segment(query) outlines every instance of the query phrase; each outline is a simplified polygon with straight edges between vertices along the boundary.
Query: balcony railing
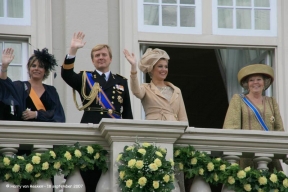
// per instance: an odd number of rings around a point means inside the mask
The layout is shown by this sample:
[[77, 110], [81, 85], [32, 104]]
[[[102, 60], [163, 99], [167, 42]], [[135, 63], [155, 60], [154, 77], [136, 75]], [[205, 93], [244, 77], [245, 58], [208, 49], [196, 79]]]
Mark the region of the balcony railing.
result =
[[[197, 150], [204, 151], [213, 156], [228, 156], [228, 160], [233, 161], [233, 157], [260, 157], [282, 159], [286, 162], [286, 156], [288, 153], [288, 134], [285, 132], [274, 132], [235, 130], [229, 130], [206, 128], [200, 128], [188, 127], [186, 122], [151, 121], [145, 120], [124, 120], [104, 119], [98, 124], [62, 123], [17, 122], [15, 121], [0, 121], [0, 148], [35, 150], [36, 149], [48, 149], [60, 145], [72, 145], [77, 142], [83, 145], [98, 144], [108, 150], [110, 163], [108, 174], [109, 178], [108, 187], [98, 190], [102, 192], [107, 191], [115, 192], [120, 191], [117, 183], [118, 175], [115, 163], [118, 154], [123, 151], [123, 147], [133, 143], [137, 140], [141, 142], [153, 142], [162, 147], [167, 149], [167, 159], [173, 158], [173, 146], [186, 146], [191, 145]], [[54, 184], [61, 182], [58, 177]]]

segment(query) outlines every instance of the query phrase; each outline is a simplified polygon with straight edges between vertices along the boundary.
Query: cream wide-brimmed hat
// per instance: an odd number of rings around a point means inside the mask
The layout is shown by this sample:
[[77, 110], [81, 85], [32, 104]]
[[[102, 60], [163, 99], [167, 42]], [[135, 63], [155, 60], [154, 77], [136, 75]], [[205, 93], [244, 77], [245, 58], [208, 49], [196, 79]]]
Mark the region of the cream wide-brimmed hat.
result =
[[140, 70], [145, 73], [148, 73], [152, 71], [153, 67], [157, 62], [159, 59], [163, 58], [169, 60], [170, 58], [168, 54], [164, 50], [156, 48], [155, 49], [149, 48], [148, 48], [140, 60], [138, 65]]
[[260, 74], [265, 76], [264, 83], [265, 90], [273, 83], [274, 77], [274, 72], [273, 68], [267, 65], [263, 64], [252, 64], [242, 68], [238, 73], [238, 81], [243, 88], [247, 90], [248, 89], [248, 85], [246, 79], [249, 76], [255, 74]]

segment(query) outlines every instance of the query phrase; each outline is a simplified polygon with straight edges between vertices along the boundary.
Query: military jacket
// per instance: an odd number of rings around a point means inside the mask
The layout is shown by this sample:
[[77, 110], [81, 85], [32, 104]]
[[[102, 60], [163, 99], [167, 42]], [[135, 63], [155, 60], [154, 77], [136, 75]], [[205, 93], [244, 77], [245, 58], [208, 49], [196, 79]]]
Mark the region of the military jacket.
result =
[[[116, 112], [121, 114], [122, 119], [133, 119], [129, 91], [127, 83], [127, 79], [119, 75], [110, 73], [109, 80], [105, 82], [96, 70], [94, 71], [89, 71], [92, 75], [94, 82], [98, 82], [100, 86], [107, 96], [111, 103], [114, 107]], [[61, 69], [61, 75], [63, 79], [67, 84], [78, 92], [84, 105], [89, 101], [84, 99], [81, 93], [83, 84], [82, 80], [83, 70], [78, 74], [74, 72], [74, 64], [75, 58], [67, 59], [67, 56]], [[107, 112], [108, 111], [87, 111], [88, 108], [85, 109], [80, 123], [94, 123], [96, 124], [100, 122], [102, 118], [111, 118]], [[99, 109], [103, 108], [96, 99], [89, 105], [90, 108]], [[91, 90], [87, 83], [86, 84], [85, 91], [86, 95], [90, 95], [89, 94]]]

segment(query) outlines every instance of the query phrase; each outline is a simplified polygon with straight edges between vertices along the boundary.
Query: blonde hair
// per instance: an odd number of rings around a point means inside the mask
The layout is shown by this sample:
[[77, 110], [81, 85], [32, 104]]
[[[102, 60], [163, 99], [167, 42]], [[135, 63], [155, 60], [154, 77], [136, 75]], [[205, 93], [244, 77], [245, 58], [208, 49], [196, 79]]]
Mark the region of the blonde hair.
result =
[[271, 82], [271, 77], [268, 76], [263, 74], [250, 74], [252, 75], [248, 75], [247, 78], [246, 76], [242, 82], [242, 85], [245, 90], [248, 90], [248, 80], [253, 76], [257, 75], [261, 76], [264, 82], [264, 90], [265, 90], [270, 86]]
[[96, 51], [98, 51], [104, 48], [107, 48], [109, 53], [110, 58], [112, 59], [112, 52], [110, 47], [106, 44], [98, 44], [100, 45], [96, 45], [96, 46], [92, 48], [91, 53], [91, 59], [93, 59], [93, 53]]

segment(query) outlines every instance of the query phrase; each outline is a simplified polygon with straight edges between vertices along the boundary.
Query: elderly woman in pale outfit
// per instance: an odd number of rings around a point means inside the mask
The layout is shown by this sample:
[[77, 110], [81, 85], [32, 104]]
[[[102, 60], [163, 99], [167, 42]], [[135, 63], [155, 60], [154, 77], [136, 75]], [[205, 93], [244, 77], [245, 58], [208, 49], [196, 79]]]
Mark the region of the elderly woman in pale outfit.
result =
[[[238, 80], [240, 84], [248, 93], [246, 94], [235, 94], [232, 98], [230, 102], [229, 107], [225, 119], [223, 127], [225, 129], [236, 129], [253, 130], [276, 131], [284, 131], [282, 119], [280, 113], [278, 104], [274, 98], [263, 95], [264, 91], [272, 84], [274, 77], [274, 71], [270, 66], [262, 64], [252, 64], [254, 65], [249, 65], [241, 69], [238, 74]], [[240, 165], [243, 167], [248, 166], [252, 166], [253, 162], [249, 159], [244, 159], [244, 158], [240, 160]], [[280, 170], [282, 169], [279, 161], [273, 161], [273, 165], [269, 165], [270, 171], [272, 166], [276, 167], [276, 169]]]
[[168, 64], [169, 56], [164, 50], [158, 49], [153, 49], [149, 48], [142, 57], [139, 63], [139, 69], [145, 73], [149, 73], [151, 79], [151, 83], [144, 83], [140, 85], [138, 81], [137, 74], [136, 59], [133, 53], [131, 54], [126, 50], [124, 50], [124, 55], [131, 65], [131, 75], [130, 77], [131, 89], [134, 95], [141, 100], [145, 113], [147, 120], [153, 120], [176, 121], [188, 121], [184, 103], [180, 89], [169, 82], [164, 81], [168, 74]]

